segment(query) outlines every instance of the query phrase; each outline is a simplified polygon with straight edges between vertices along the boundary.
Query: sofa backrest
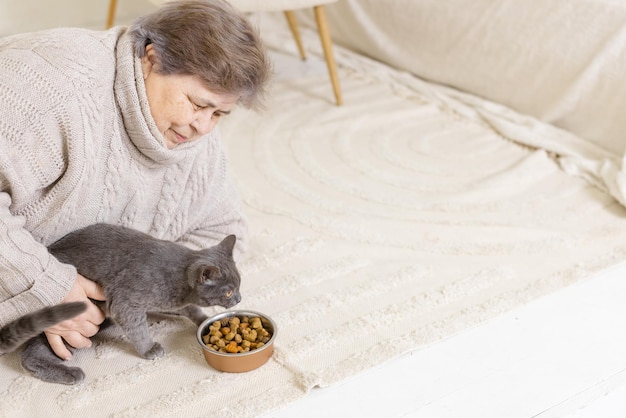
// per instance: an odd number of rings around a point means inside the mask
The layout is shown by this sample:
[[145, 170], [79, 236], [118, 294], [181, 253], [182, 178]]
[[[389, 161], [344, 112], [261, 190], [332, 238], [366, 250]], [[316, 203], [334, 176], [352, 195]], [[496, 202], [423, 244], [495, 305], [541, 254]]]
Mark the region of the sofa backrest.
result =
[[626, 2], [618, 0], [342, 0], [326, 7], [333, 39], [337, 43], [425, 79], [446, 85], [505, 105], [519, 112], [553, 124], [618, 155], [626, 151], [626, 43]]

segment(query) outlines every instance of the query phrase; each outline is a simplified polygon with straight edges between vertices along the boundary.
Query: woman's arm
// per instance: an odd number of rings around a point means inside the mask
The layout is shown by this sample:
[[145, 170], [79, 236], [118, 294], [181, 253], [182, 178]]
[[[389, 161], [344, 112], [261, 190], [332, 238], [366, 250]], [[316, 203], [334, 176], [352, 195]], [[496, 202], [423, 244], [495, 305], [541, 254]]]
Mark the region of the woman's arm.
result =
[[[25, 314], [44, 307], [58, 303], [66, 296], [73, 284], [77, 274], [76, 269], [72, 266], [58, 262], [54, 257], [50, 255], [45, 246], [37, 242], [24, 227], [25, 221], [24, 217], [13, 215], [10, 210], [11, 196], [5, 191], [0, 191], [0, 246], [1, 250], [0, 255], [0, 326]], [[1, 170], [0, 178], [3, 178]]]

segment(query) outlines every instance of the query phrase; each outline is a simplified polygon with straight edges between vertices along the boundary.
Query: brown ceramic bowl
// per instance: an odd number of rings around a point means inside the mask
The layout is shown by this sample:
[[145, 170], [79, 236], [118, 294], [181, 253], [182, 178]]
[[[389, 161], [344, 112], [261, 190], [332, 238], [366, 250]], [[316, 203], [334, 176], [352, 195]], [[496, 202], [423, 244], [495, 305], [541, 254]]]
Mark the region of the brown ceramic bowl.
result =
[[[266, 363], [272, 355], [274, 350], [274, 343], [277, 332], [277, 327], [273, 320], [267, 316], [258, 312], [246, 310], [234, 310], [221, 313], [207, 319], [200, 324], [197, 331], [197, 339], [202, 349], [205, 359], [210, 366], [218, 370], [226, 372], [235, 373], [250, 371], [259, 367]], [[244, 316], [253, 317], [259, 317], [263, 326], [271, 335], [270, 340], [261, 347], [248, 352], [234, 353], [224, 353], [213, 350], [207, 347], [203, 341], [203, 336], [209, 333], [209, 326], [216, 321], [237, 316], [240, 318]]]

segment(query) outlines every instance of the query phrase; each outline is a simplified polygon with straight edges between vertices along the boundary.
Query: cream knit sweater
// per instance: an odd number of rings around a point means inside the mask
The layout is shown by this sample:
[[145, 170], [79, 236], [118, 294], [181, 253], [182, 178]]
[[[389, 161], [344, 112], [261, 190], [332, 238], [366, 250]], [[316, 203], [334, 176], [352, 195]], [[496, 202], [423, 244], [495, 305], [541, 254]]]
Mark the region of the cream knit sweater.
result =
[[228, 172], [226, 158], [216, 131], [199, 140], [168, 150], [150, 114], [139, 61], [133, 54], [131, 43], [123, 27], [105, 31], [91, 31], [80, 29], [58, 29], [0, 39], [0, 325], [23, 314], [61, 301], [75, 281], [76, 273], [74, 267], [60, 263], [47, 252], [46, 246], [73, 230], [97, 222], [108, 222], [136, 228], [159, 238], [177, 241], [194, 248], [205, 247], [234, 232], [238, 238], [237, 255], [245, 248], [247, 229], [241, 211], [239, 198]]

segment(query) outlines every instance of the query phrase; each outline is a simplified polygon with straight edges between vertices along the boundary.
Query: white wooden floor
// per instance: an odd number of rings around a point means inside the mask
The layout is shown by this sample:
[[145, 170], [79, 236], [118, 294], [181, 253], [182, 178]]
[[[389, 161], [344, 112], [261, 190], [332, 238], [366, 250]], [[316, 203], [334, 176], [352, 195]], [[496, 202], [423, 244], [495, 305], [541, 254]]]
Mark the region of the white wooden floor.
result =
[[532, 417], [611, 418], [626, 417], [626, 262], [585, 281], [544, 297], [495, 319], [441, 342], [407, 354], [400, 358], [334, 386], [314, 389], [303, 399], [266, 416], [275, 418], [310, 417], [380, 417], [497, 418]]

